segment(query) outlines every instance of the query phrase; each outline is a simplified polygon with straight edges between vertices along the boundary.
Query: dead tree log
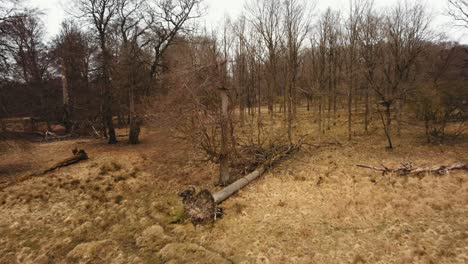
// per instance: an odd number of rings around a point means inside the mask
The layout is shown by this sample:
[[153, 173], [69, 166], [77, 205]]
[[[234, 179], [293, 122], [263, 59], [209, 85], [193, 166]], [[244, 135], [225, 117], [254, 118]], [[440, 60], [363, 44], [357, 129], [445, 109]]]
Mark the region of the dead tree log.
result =
[[43, 134], [43, 140], [42, 138], [41, 142], [50, 142], [61, 141], [65, 140], [70, 139], [73, 137], [73, 134], [69, 134], [61, 136], [57, 136], [55, 133], [47, 131], [47, 132]]
[[77, 150], [76, 148], [72, 150], [73, 156], [62, 161], [47, 169], [42, 172], [42, 174], [46, 174], [47, 173], [55, 170], [59, 168], [66, 167], [84, 160], [88, 160], [88, 156], [84, 149]]
[[75, 149], [72, 150], [73, 156], [62, 161], [57, 163], [49, 168], [38, 173], [36, 173], [16, 178], [15, 180], [6, 182], [7, 183], [0, 183], [0, 190], [2, 190], [6, 188], [16, 184], [27, 180], [37, 176], [41, 176], [47, 173], [55, 170], [59, 168], [65, 167], [88, 159], [88, 155], [85, 151], [81, 149], [79, 150], [75, 148]]
[[393, 173], [402, 176], [411, 175], [409, 174], [418, 175], [424, 173], [435, 173], [439, 175], [443, 175], [448, 173], [449, 171], [458, 170], [463, 170], [468, 171], [468, 163], [464, 163], [451, 165], [446, 166], [446, 165], [437, 166], [429, 167], [415, 167], [410, 163], [406, 163], [397, 168], [389, 168], [382, 164], [379, 165], [382, 167], [378, 167], [366, 165], [355, 165], [358, 167], [372, 170], [382, 172], [382, 175]]
[[269, 168], [283, 158], [298, 150], [302, 144], [303, 139], [296, 145], [290, 145], [282, 151], [274, 155], [252, 172], [217, 192], [213, 193], [207, 190], [197, 191], [196, 187], [191, 187], [180, 194], [183, 199], [186, 216], [191, 219], [192, 223], [197, 224], [202, 224], [212, 222], [216, 219], [217, 205], [221, 203], [230, 197], [238, 191], [260, 176]]

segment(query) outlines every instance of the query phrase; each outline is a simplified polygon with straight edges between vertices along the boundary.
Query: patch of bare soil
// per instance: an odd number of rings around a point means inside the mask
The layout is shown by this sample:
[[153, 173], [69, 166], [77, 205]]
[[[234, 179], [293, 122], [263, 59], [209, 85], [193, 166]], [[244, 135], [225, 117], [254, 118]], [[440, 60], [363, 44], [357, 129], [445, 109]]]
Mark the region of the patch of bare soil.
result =
[[383, 149], [381, 136], [362, 136], [353, 143], [306, 149], [286, 160], [224, 203], [224, 218], [209, 226], [194, 226], [183, 218], [183, 211], [178, 193], [187, 183], [212, 188], [217, 175], [216, 166], [198, 161], [195, 151], [185, 144], [172, 138], [169, 132], [161, 129], [154, 129], [142, 135], [142, 145], [132, 146], [122, 143], [114, 147], [95, 140], [67, 141], [33, 145], [29, 150], [16, 150], [1, 161], [0, 167], [23, 162], [30, 171], [48, 166], [70, 155], [71, 148], [78, 147], [88, 152], [91, 159], [21, 183], [0, 191], [0, 263], [466, 263], [468, 259], [468, 175], [464, 172], [454, 172], [449, 175], [416, 177], [383, 176], [375, 172], [356, 168], [356, 164], [377, 164], [382, 162], [390, 166], [409, 161], [421, 166], [453, 163], [466, 160], [468, 146], [466, 142], [451, 146], [415, 146], [414, 135], [398, 140], [399, 144], [394, 152], [388, 152]]

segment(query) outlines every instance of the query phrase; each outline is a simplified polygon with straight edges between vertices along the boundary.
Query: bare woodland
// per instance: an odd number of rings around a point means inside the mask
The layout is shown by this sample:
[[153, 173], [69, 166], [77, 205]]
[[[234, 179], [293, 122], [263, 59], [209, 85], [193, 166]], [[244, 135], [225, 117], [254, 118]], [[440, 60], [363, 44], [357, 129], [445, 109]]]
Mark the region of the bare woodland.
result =
[[[467, 236], [468, 162], [468, 46], [452, 40], [433, 25], [434, 16], [421, 1], [401, 1], [381, 9], [373, 0], [351, 0], [346, 7], [319, 10], [311, 0], [247, 0], [240, 16], [229, 18], [212, 30], [202, 25], [208, 8], [204, 0], [72, 0], [67, 5], [67, 17], [56, 36], [48, 37], [42, 10], [31, 8], [23, 0], [0, 0], [0, 197], [0, 233], [7, 234], [0, 241], [0, 263], [378, 263], [462, 263], [468, 260], [466, 253]], [[468, 32], [468, 0], [446, 0], [445, 15], [457, 30]], [[43, 234], [50, 242], [41, 241]]]

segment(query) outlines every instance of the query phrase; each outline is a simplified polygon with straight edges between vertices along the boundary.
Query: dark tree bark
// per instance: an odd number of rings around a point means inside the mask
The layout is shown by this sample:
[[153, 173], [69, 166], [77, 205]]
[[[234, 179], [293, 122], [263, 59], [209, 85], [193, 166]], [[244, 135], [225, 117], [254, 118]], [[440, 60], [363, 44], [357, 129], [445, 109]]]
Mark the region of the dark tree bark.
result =
[[370, 105], [369, 96], [369, 89], [366, 85], [365, 92], [365, 108], [364, 125], [364, 129], [366, 133], [368, 132], [369, 120]]
[[226, 88], [220, 88], [220, 94], [222, 103], [221, 116], [221, 146], [219, 162], [220, 162], [220, 172], [219, 183], [221, 186], [225, 186], [230, 183], [229, 160], [229, 115], [228, 111], [229, 105], [229, 99]]
[[95, 29], [99, 44], [101, 55], [101, 59], [100, 64], [102, 84], [101, 91], [101, 115], [102, 121], [107, 129], [109, 144], [116, 144], [117, 140], [114, 127], [113, 120], [112, 104], [113, 100], [111, 90], [112, 90], [111, 73], [112, 56], [108, 47], [109, 30], [110, 24], [117, 14], [118, 8], [118, 0], [76, 0], [77, 4], [82, 16], [87, 17]]

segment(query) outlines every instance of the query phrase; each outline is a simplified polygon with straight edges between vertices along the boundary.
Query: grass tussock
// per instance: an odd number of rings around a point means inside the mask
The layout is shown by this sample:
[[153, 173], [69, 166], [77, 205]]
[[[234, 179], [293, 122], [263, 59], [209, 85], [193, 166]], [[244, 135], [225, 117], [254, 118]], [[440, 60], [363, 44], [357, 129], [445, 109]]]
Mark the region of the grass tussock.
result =
[[100, 175], [104, 175], [108, 174], [112, 172], [116, 172], [121, 170], [122, 169], [122, 165], [113, 161], [106, 163], [102, 165], [101, 165], [99, 173]]
[[[295, 128], [295, 138], [308, 131], [308, 136], [302, 150], [292, 158], [286, 159], [223, 204], [224, 217], [211, 226], [194, 226], [184, 219], [183, 210], [178, 194], [188, 183], [211, 189], [216, 180], [217, 166], [197, 161], [198, 155], [192, 149], [158, 130], [141, 135], [146, 144], [129, 147], [125, 145], [109, 146], [95, 142], [84, 142], [79, 144], [90, 153], [90, 160], [55, 172], [45, 177], [34, 178], [0, 192], [0, 263], [70, 263], [86, 261], [90, 263], [106, 263], [117, 261], [124, 263], [193, 262], [208, 258], [237, 263], [463, 263], [468, 261], [466, 250], [468, 221], [466, 203], [468, 196], [467, 173], [455, 172], [445, 176], [402, 177], [382, 174], [357, 168], [356, 164], [376, 165], [383, 163], [391, 167], [410, 161], [416, 166], [430, 166], [466, 161], [468, 144], [464, 141], [451, 145], [427, 145], [417, 131], [403, 131], [403, 136], [396, 139], [396, 149], [391, 152], [384, 150], [384, 136], [378, 133], [368, 135], [356, 133], [354, 141], [346, 142], [346, 130], [337, 125], [318, 137], [315, 124], [300, 121]], [[34, 168], [54, 162], [55, 157], [68, 154], [70, 149], [78, 143], [72, 141], [37, 145], [31, 147], [31, 159], [26, 163], [18, 157], [29, 155], [20, 150], [0, 161], [0, 166], [7, 164], [21, 164]], [[310, 113], [298, 112], [298, 118], [309, 119]], [[11, 178], [22, 173], [11, 171]], [[188, 250], [185, 254], [175, 254], [183, 249]], [[97, 254], [104, 250], [107, 254]]]

